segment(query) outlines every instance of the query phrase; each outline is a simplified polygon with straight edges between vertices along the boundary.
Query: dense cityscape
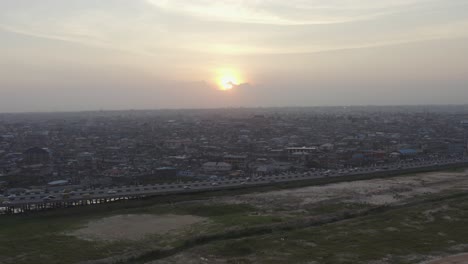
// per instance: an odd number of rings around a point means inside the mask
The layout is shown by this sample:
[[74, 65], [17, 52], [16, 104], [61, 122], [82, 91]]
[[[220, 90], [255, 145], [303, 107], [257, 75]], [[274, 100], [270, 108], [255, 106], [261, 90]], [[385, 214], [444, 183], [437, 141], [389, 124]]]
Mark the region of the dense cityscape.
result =
[[468, 0], [217, 0], [105, 0], [28, 0], [0, 1], [0, 264], [468, 264]]
[[0, 184], [4, 193], [30, 189], [65, 188], [62, 186], [97, 187], [188, 181], [195, 179], [238, 178], [272, 174], [286, 171], [301, 172], [313, 170], [342, 169], [394, 163], [403, 160], [409, 161], [427, 158], [463, 157], [466, 149], [466, 128], [464, 119], [468, 119], [468, 108], [464, 106], [415, 107], [339, 107], [187, 110], [121, 111], [104, 111], [67, 113], [1, 114], [0, 119]]

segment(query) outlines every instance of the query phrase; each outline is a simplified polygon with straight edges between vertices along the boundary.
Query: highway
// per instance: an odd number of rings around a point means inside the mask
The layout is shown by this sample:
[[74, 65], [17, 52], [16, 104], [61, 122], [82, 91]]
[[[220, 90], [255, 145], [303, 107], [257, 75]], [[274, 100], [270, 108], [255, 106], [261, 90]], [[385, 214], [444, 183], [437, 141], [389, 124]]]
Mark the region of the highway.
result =
[[285, 173], [268, 176], [257, 176], [242, 178], [222, 178], [217, 180], [195, 181], [190, 182], [132, 186], [124, 186], [104, 188], [88, 189], [79, 189], [71, 191], [45, 191], [6, 196], [1, 198], [0, 211], [9, 208], [18, 208], [23, 207], [33, 208], [37, 205], [67, 203], [68, 205], [81, 204], [86, 200], [86, 204], [92, 204], [103, 200], [110, 201], [169, 194], [178, 194], [239, 188], [270, 185], [274, 184], [325, 178], [342, 177], [357, 175], [365, 175], [369, 174], [394, 172], [416, 169], [441, 167], [458, 164], [468, 164], [468, 158], [462, 159], [442, 159], [411, 162], [403, 162], [385, 165], [336, 170], [329, 170], [311, 171], [299, 173]]

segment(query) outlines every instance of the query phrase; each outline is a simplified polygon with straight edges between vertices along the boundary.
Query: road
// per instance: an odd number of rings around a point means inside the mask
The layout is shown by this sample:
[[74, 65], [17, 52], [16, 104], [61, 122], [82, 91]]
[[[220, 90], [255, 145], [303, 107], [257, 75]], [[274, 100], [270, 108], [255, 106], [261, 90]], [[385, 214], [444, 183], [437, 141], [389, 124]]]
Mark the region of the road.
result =
[[441, 160], [432, 160], [413, 162], [402, 162], [396, 164], [356, 168], [343, 170], [311, 171], [304, 173], [285, 173], [268, 176], [261, 176], [257, 177], [229, 179], [225, 178], [217, 180], [203, 181], [196, 181], [181, 183], [174, 183], [147, 185], [131, 186], [124, 186], [93, 189], [79, 189], [66, 193], [59, 191], [46, 191], [30, 193], [23, 193], [16, 196], [3, 197], [0, 208], [28, 206], [32, 206], [40, 204], [49, 203], [89, 201], [104, 199], [110, 200], [110, 201], [124, 198], [129, 199], [133, 198], [169, 194], [175, 194], [228, 189], [269, 185], [279, 183], [283, 183], [324, 178], [343, 177], [355, 175], [363, 175], [381, 172], [394, 172], [414, 169], [445, 166], [462, 163], [468, 163], [468, 159], [447, 159]]

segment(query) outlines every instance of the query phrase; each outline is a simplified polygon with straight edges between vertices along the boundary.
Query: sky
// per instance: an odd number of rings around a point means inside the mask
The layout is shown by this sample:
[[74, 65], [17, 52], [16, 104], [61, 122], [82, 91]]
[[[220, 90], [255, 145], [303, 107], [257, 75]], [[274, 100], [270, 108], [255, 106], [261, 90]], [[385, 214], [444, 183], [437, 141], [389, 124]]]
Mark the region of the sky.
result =
[[346, 105], [468, 104], [468, 0], [462, 0], [168, 0], [0, 0], [0, 112], [63, 111], [130, 109], [306, 106]]

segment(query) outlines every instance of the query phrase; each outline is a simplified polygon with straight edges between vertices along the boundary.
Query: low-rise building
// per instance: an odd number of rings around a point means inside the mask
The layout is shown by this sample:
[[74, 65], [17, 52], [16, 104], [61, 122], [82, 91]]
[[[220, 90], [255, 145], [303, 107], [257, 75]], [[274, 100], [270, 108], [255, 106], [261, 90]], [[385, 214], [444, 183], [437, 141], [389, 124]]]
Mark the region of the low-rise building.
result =
[[224, 162], [205, 162], [202, 167], [205, 172], [226, 172], [232, 170], [232, 165], [228, 163]]

